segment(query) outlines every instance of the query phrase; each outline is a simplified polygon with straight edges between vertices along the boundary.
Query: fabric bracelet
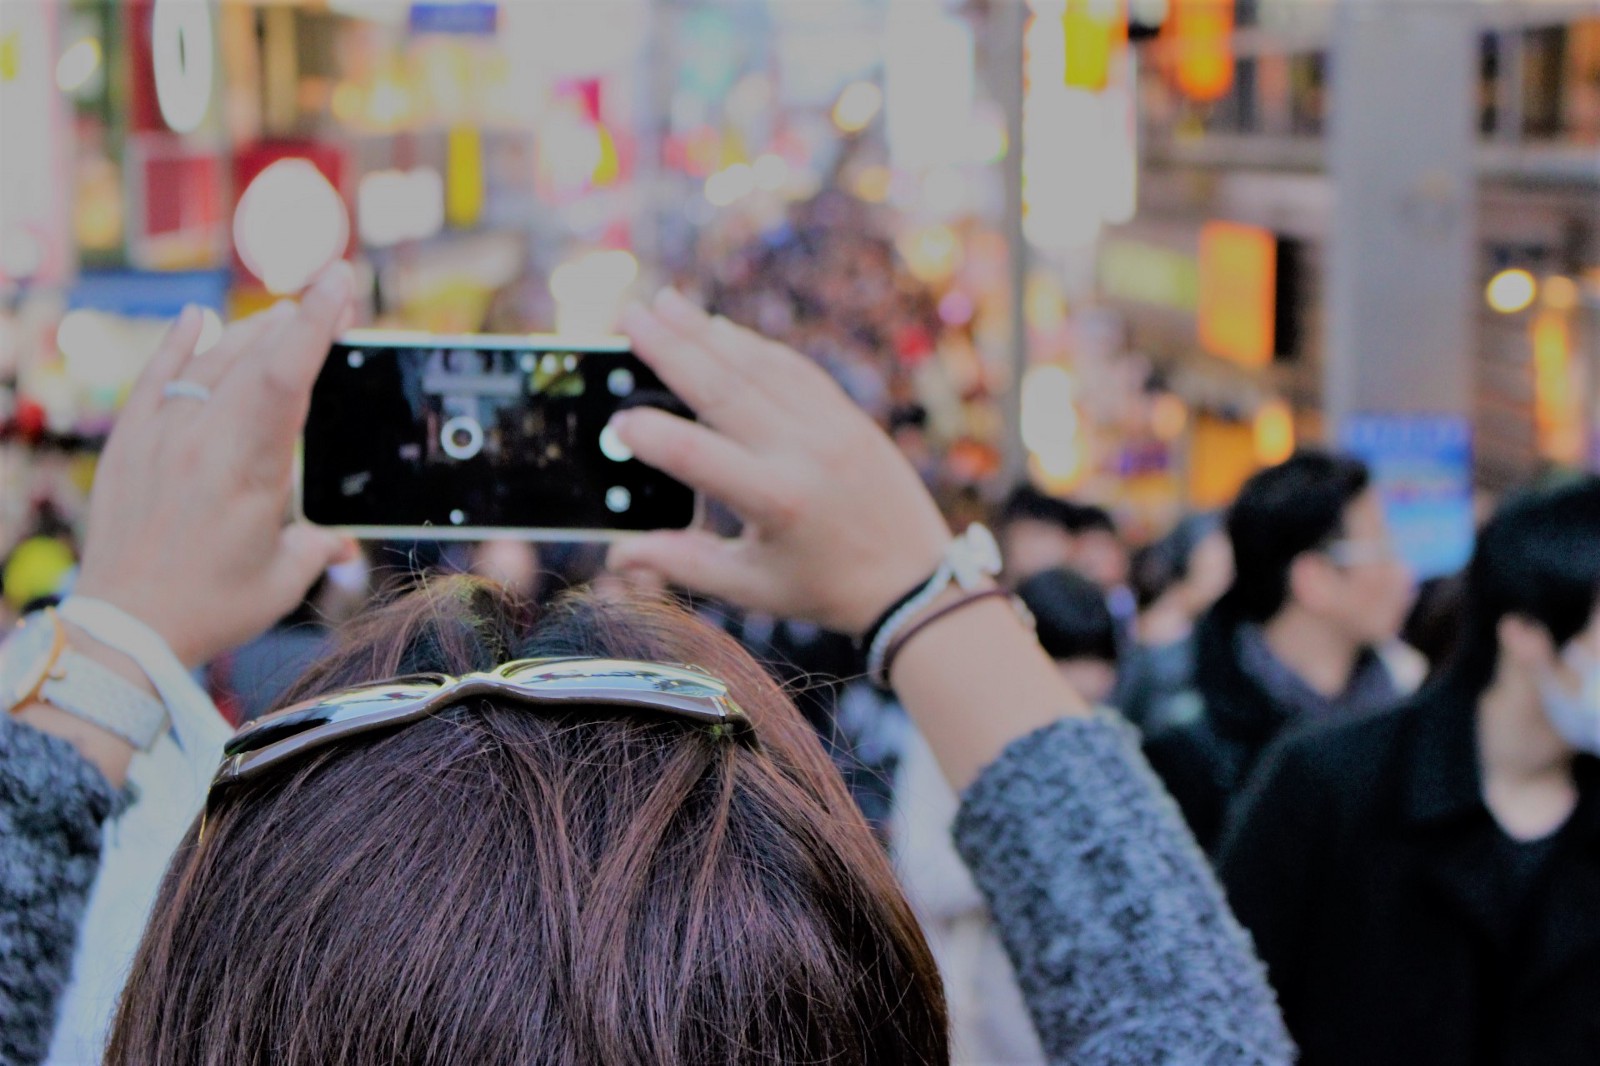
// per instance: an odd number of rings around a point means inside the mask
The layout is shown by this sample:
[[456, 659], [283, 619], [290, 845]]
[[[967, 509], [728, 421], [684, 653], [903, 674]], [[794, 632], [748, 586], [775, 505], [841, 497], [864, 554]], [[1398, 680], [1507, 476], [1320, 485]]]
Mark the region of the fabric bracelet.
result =
[[918, 619], [896, 636], [890, 643], [884, 658], [882, 671], [883, 687], [889, 689], [891, 673], [895, 661], [910, 640], [938, 621], [973, 604], [989, 599], [1000, 598], [1015, 599], [1007, 589], [993, 587], [968, 594]]
[[889, 648], [902, 628], [942, 594], [953, 581], [948, 563], [941, 565], [932, 577], [894, 609], [878, 630], [867, 652], [866, 671], [869, 680], [883, 691], [889, 691], [886, 661]]
[[928, 582], [924, 581], [909, 590], [884, 609], [856, 642], [856, 648], [865, 658], [883, 629], [894, 615], [902, 609], [925, 589]]

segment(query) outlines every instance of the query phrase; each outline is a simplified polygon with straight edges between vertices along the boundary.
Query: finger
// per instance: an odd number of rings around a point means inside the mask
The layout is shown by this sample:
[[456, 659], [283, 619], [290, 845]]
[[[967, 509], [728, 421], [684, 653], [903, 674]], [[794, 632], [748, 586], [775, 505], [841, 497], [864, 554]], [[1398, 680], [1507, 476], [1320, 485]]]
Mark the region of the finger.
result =
[[265, 335], [231, 367], [217, 389], [216, 416], [229, 420], [229, 437], [262, 468], [272, 470], [286, 461], [303, 426], [312, 387], [331, 346], [337, 328], [353, 298], [353, 277], [348, 264], [340, 260], [324, 270], [302, 298], [296, 312], [283, 324]]
[[771, 340], [722, 316], [710, 316], [671, 288], [660, 291], [653, 307], [660, 318], [690, 341], [705, 345], [719, 357], [720, 365], [739, 373], [743, 381], [763, 391], [777, 406], [793, 413], [810, 413], [814, 408], [815, 390], [821, 387], [842, 393], [834, 382], [813, 360], [785, 345]]
[[347, 536], [300, 521], [285, 527], [280, 534], [278, 552], [268, 573], [272, 597], [279, 602], [291, 605], [299, 601], [328, 567], [347, 559], [352, 542]]
[[636, 303], [623, 312], [622, 329], [632, 340], [636, 354], [705, 422], [744, 441], [760, 435], [762, 423], [771, 420], [771, 402], [760, 392], [747, 387], [740, 373], [718, 352], [672, 328], [658, 315]]
[[760, 574], [740, 559], [741, 543], [703, 531], [668, 531], [641, 535], [613, 542], [608, 554], [607, 568], [620, 574], [643, 572], [669, 584], [748, 607], [758, 607], [762, 603]]
[[342, 536], [336, 557], [332, 559], [329, 565], [339, 565], [354, 562], [361, 556], [361, 548], [359, 543], [354, 537]]
[[670, 287], [658, 292], [653, 308], [658, 317], [685, 338], [711, 350], [724, 370], [734, 373], [753, 385], [764, 388], [776, 398], [782, 399], [782, 386], [774, 388], [770, 379], [773, 372], [782, 370], [785, 354], [802, 363], [809, 363], [804, 357], [745, 328], [720, 315], [711, 316]]
[[295, 313], [295, 305], [288, 301], [281, 301], [270, 308], [232, 323], [224, 331], [221, 338], [209, 349], [194, 352], [175, 377], [214, 389], [239, 358], [259, 343], [265, 335], [286, 323]]
[[190, 305], [185, 307], [165, 336], [131, 390], [118, 421], [119, 426], [137, 424], [147, 418], [161, 402], [161, 391], [191, 356], [198, 341], [204, 319], [198, 306]]
[[711, 348], [728, 368], [740, 371], [752, 379], [759, 379], [759, 375], [751, 372], [760, 366], [773, 362], [773, 349], [782, 349], [759, 335], [736, 324], [721, 315], [711, 316], [672, 288], [664, 288], [658, 294], [653, 305], [654, 312], [672, 328], [688, 339]]
[[784, 479], [775, 475], [771, 462], [765, 462], [737, 442], [706, 426], [654, 408], [637, 408], [617, 413], [610, 425], [635, 458], [730, 506], [742, 519], [764, 528], [782, 528], [792, 522], [797, 508], [784, 492]]

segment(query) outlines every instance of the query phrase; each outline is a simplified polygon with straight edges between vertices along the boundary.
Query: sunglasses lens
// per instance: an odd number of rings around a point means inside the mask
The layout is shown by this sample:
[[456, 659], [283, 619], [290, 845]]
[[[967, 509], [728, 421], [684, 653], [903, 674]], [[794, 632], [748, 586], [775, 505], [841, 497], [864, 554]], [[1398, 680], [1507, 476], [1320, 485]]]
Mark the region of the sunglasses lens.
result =
[[541, 690], [558, 693], [564, 690], [590, 692], [603, 688], [646, 695], [656, 693], [689, 698], [713, 699], [728, 696], [725, 687], [719, 682], [691, 671], [664, 666], [657, 667], [646, 664], [622, 663], [607, 664], [591, 660], [568, 663], [556, 662], [533, 662], [512, 665], [502, 671], [501, 676], [507, 681], [536, 687]]
[[305, 731], [325, 725], [378, 714], [403, 703], [413, 703], [427, 698], [439, 690], [439, 682], [398, 681], [383, 686], [329, 695], [273, 713], [240, 730], [224, 747], [225, 754], [229, 756], [257, 750]]

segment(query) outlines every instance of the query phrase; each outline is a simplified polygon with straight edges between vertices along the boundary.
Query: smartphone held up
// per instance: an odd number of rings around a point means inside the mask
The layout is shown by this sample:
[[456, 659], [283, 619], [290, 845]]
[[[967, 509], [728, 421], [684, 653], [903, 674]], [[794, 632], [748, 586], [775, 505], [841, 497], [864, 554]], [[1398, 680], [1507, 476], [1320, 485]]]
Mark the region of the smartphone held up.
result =
[[542, 335], [449, 336], [357, 330], [336, 341], [314, 389], [301, 451], [300, 507], [305, 519], [362, 537], [434, 539], [609, 539], [630, 533], [691, 527], [699, 514], [699, 501], [692, 489], [636, 460], [607, 427], [615, 412], [650, 405], [692, 418], [689, 411], [632, 352], [626, 338], [582, 341]]

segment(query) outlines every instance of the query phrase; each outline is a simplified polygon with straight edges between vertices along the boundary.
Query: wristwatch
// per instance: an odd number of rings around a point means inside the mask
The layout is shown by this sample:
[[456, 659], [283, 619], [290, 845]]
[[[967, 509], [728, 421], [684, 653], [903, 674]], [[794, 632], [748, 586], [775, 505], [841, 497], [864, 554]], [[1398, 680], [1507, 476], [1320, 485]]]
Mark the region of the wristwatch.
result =
[[168, 728], [169, 718], [165, 705], [110, 669], [68, 647], [65, 626], [52, 608], [27, 615], [0, 647], [0, 708], [11, 714], [34, 702], [43, 702], [119, 736], [140, 750], [149, 750]]

